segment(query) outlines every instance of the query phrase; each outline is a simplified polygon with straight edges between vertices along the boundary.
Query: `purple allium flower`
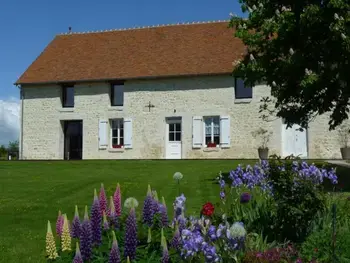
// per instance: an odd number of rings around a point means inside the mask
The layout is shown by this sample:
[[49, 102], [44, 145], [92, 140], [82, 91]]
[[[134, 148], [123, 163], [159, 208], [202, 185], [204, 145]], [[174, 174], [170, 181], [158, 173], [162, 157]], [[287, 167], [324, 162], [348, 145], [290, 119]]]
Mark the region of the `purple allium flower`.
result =
[[161, 219], [162, 227], [165, 227], [169, 225], [168, 214], [167, 215], [167, 210], [166, 206], [162, 205], [164, 204], [159, 204], [159, 210], [161, 215]]
[[75, 206], [75, 214], [72, 223], [71, 230], [71, 234], [72, 238], [80, 238], [81, 224], [79, 216], [78, 208], [79, 207]]
[[100, 211], [100, 206], [98, 198], [96, 188], [94, 191], [94, 200], [91, 209], [91, 224], [92, 236], [92, 240], [94, 245], [100, 245], [102, 241], [102, 229], [101, 231], [102, 217]]
[[64, 219], [63, 215], [62, 214], [60, 210], [58, 213], [58, 215], [56, 223], [56, 234], [59, 236], [63, 235], [62, 234]]
[[92, 252], [92, 233], [91, 226], [88, 214], [88, 209], [86, 205], [85, 207], [85, 212], [84, 219], [81, 226], [80, 240], [81, 246], [81, 252], [83, 260], [86, 261], [90, 260]]
[[100, 205], [101, 215], [103, 215], [103, 211], [105, 211], [107, 214], [107, 198], [105, 192], [104, 186], [102, 183], [101, 186], [99, 196], [99, 201]]
[[242, 193], [240, 197], [240, 202], [243, 203], [247, 203], [251, 200], [251, 196], [250, 193], [246, 192], [244, 193]]
[[79, 248], [79, 244], [80, 243], [76, 242], [76, 251], [75, 256], [73, 260], [73, 263], [83, 263], [83, 261], [81, 253]]
[[114, 203], [112, 195], [110, 198], [110, 207], [108, 211], [108, 218], [110, 222], [111, 227], [115, 227], [114, 228], [118, 227], [118, 218], [116, 213]]
[[120, 253], [118, 245], [116, 238], [115, 233], [116, 232], [112, 231], [113, 239], [112, 247], [109, 256], [109, 263], [121, 263]]
[[169, 254], [168, 250], [166, 246], [163, 247], [163, 252], [162, 256], [161, 263], [168, 263], [169, 261]]
[[117, 217], [120, 217], [121, 215], [122, 204], [121, 201], [121, 192], [119, 183], [118, 182], [116, 189], [116, 190], [113, 197], [115, 209]]
[[137, 227], [135, 209], [132, 207], [130, 210], [128, 217], [126, 221], [125, 241], [125, 247], [124, 251], [125, 253], [125, 257], [129, 256], [130, 260], [134, 260], [136, 255], [137, 239]]
[[144, 201], [143, 212], [143, 224], [144, 222], [147, 226], [151, 226], [153, 221], [153, 199], [150, 186], [149, 184], [148, 187], [147, 195]]
[[106, 231], [110, 229], [109, 222], [108, 224], [107, 217], [105, 211], [103, 211], [103, 229]]

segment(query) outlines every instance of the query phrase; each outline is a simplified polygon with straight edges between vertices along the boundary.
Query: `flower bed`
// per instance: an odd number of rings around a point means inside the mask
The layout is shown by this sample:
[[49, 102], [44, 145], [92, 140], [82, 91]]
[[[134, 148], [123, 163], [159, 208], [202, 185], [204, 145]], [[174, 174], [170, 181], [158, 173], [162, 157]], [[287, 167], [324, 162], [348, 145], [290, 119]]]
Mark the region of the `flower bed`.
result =
[[[173, 218], [169, 218], [164, 198], [159, 199], [156, 191], [149, 186], [142, 205], [133, 197], [126, 198], [123, 207], [120, 188], [118, 184], [114, 195], [107, 199], [103, 184], [98, 194], [96, 190], [91, 208], [85, 207], [84, 217], [80, 218], [77, 207], [71, 224], [66, 214], [59, 212], [56, 224], [56, 234], [52, 231], [50, 222], [48, 222], [46, 241], [46, 252], [48, 261], [73, 262], [229, 262], [317, 262], [315, 258], [302, 261], [302, 255], [298, 249], [311, 232], [310, 227], [318, 215], [326, 210], [326, 204], [319, 188], [324, 179], [337, 184], [336, 170], [319, 168], [314, 165], [296, 161], [288, 163], [276, 159], [269, 162], [264, 161], [253, 166], [239, 166], [230, 172], [228, 179], [220, 175], [218, 179], [220, 190], [220, 203], [215, 204], [208, 202], [199, 210], [199, 217], [186, 217], [186, 197], [182, 194], [175, 198], [173, 205], [174, 214]], [[183, 174], [177, 173], [173, 176], [179, 188]], [[56, 238], [60, 243], [56, 247]]]

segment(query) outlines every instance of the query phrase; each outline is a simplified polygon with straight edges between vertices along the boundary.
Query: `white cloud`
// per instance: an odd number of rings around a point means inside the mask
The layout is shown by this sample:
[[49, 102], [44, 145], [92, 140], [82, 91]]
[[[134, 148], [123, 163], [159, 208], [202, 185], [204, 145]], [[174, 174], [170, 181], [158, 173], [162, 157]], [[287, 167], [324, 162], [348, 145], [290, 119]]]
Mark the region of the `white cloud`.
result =
[[17, 140], [19, 139], [20, 125], [20, 103], [18, 99], [14, 98], [9, 98], [11, 99], [4, 100], [0, 100], [0, 145], [2, 144], [7, 145], [9, 141]]

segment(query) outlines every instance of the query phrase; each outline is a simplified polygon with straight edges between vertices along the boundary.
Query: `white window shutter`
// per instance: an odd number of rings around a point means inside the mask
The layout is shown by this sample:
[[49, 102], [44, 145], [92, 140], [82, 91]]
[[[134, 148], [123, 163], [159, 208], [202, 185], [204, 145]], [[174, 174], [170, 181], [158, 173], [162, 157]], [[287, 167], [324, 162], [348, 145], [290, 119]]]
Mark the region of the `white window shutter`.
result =
[[202, 123], [202, 117], [200, 116], [194, 116], [193, 119], [192, 140], [193, 138], [193, 148], [201, 148], [203, 143], [203, 137], [202, 139], [203, 134]]
[[220, 146], [223, 148], [229, 148], [230, 146], [230, 116], [221, 116], [220, 119]]
[[99, 149], [106, 149], [108, 146], [108, 140], [107, 136], [108, 132], [108, 120], [99, 120]]
[[124, 118], [124, 148], [132, 148], [132, 119], [128, 118]]

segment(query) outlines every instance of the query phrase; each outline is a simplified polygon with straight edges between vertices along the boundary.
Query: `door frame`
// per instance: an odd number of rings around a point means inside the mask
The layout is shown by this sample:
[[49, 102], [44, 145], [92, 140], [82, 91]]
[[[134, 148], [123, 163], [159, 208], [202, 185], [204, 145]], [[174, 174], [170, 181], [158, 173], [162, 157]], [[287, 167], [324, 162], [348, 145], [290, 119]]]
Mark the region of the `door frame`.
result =
[[[284, 131], [285, 131], [284, 127], [285, 123], [283, 119], [282, 118], [281, 125], [281, 157], [287, 157], [284, 154]], [[306, 156], [300, 156], [300, 158], [305, 158], [306, 160], [309, 156], [309, 130], [307, 129], [305, 129], [306, 137]], [[291, 128], [287, 128], [290, 129], [296, 129], [295, 125], [294, 124]]]
[[164, 158], [167, 159], [167, 152], [169, 140], [169, 124], [180, 123], [181, 125], [181, 139], [179, 143], [180, 143], [181, 150], [180, 153], [180, 159], [184, 158], [183, 157], [183, 148], [182, 146], [183, 132], [182, 117], [180, 116], [175, 116], [171, 117], [166, 117], [165, 120], [165, 149]]
[[[83, 158], [83, 120], [79, 119], [75, 120], [75, 119], [71, 120], [62, 120], [63, 136], [63, 160], [82, 160]], [[69, 123], [80, 123], [81, 131], [81, 147], [80, 152], [81, 150], [80, 157], [81, 158], [73, 159], [72, 159], [66, 156], [66, 135]]]

